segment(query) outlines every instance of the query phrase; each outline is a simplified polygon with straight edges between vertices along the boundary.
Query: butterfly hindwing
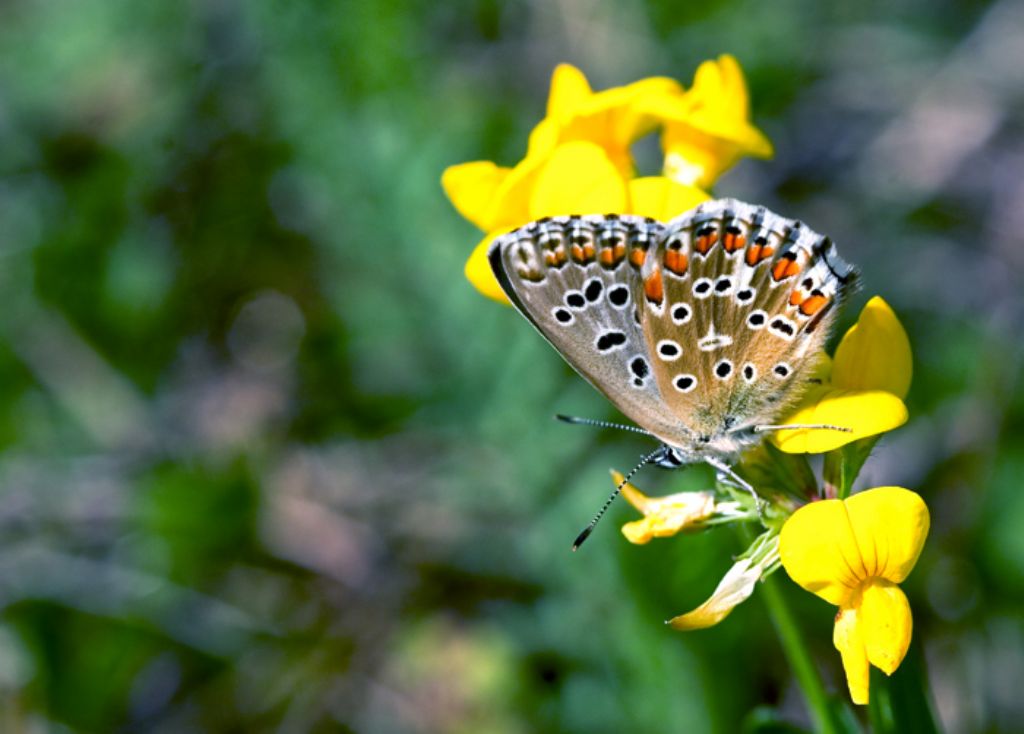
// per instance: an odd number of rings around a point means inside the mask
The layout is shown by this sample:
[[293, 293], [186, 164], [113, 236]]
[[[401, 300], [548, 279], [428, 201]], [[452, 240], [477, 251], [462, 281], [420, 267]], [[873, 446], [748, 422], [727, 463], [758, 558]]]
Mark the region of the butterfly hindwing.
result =
[[[775, 421], [781, 411], [805, 392], [808, 375], [816, 363], [839, 304], [852, 288], [856, 271], [839, 258], [831, 241], [796, 221], [784, 219], [763, 208], [727, 199], [706, 203], [670, 222], [642, 272], [646, 290], [644, 328], [653, 353], [654, 374], [667, 403], [695, 434], [707, 435]], [[660, 290], [664, 298], [660, 303], [648, 293]], [[660, 289], [647, 286], [660, 280]]]

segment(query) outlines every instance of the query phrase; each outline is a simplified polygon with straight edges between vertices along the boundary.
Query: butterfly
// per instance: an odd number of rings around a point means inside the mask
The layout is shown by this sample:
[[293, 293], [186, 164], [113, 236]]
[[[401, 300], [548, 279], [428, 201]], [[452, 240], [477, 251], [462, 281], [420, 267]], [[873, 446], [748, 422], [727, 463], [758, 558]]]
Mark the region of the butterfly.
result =
[[568, 363], [644, 431], [663, 443], [647, 462], [671, 467], [703, 461], [741, 481], [728, 467], [742, 451], [758, 442], [805, 391], [841, 304], [855, 288], [858, 271], [839, 256], [831, 239], [759, 206], [725, 198], [704, 203], [667, 223], [632, 215], [573, 215], [539, 219], [495, 239], [488, 251], [490, 266], [508, 298]]

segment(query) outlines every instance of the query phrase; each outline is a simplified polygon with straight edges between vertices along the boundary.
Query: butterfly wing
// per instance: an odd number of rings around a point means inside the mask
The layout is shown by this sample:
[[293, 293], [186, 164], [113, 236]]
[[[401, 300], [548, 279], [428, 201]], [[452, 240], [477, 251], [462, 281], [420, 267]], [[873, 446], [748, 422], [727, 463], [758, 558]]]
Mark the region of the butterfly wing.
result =
[[653, 374], [666, 403], [698, 435], [713, 436], [775, 421], [783, 410], [804, 392], [840, 303], [852, 291], [857, 271], [839, 257], [831, 241], [797, 221], [780, 217], [763, 208], [726, 199], [705, 203], [669, 223], [641, 269], [644, 302], [641, 319], [646, 341], [651, 345]]
[[[538, 220], [495, 240], [489, 251], [490, 264], [509, 299], [566, 360], [632, 420], [674, 446], [689, 447], [700, 437], [722, 437], [749, 427], [773, 423], [805, 390], [839, 306], [856, 285], [857, 270], [840, 258], [831, 241], [795, 220], [783, 218], [761, 207], [727, 199], [705, 203], [667, 224], [632, 216], [572, 216]], [[734, 446], [725, 440], [722, 451], [729, 452]]]
[[653, 365], [641, 319], [644, 301], [641, 266], [662, 239], [665, 224], [632, 215], [552, 217], [534, 222], [495, 240], [488, 252], [494, 274], [512, 303], [576, 370], [635, 423], [676, 445], [687, 440], [686, 428], [662, 395], [662, 387], [653, 374]]

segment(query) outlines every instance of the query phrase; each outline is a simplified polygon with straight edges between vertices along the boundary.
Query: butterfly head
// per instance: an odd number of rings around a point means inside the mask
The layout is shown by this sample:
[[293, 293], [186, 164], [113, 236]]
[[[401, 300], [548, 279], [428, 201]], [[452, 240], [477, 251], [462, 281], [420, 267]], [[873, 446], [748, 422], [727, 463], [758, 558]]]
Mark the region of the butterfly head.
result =
[[762, 438], [755, 432], [753, 424], [738, 426], [734, 416], [726, 416], [711, 428], [687, 429], [686, 440], [680, 441], [678, 435], [666, 443], [664, 449], [664, 457], [655, 462], [660, 466], [673, 468], [686, 464], [702, 462], [709, 458], [730, 461]]

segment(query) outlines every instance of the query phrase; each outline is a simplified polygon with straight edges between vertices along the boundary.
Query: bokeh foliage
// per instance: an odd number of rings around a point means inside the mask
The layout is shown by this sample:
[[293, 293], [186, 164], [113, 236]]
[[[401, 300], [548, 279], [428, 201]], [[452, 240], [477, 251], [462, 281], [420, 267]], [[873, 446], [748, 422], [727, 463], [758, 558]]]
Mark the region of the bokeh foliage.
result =
[[[744, 163], [720, 182], [717, 192], [763, 203], [829, 233], [864, 272], [865, 290], [845, 313], [848, 324], [870, 294], [882, 294], [906, 323], [917, 357], [909, 424], [879, 445], [862, 481], [916, 488], [932, 508], [933, 533], [907, 589], [915, 614], [916, 654], [948, 731], [1014, 731], [1024, 711], [1017, 689], [1024, 676], [1024, 402], [1021, 397], [1024, 161], [1024, 12], [1012, 0], [887, 3], [627, 2], [165, 2], [12, 0], [0, 6], [0, 535], [0, 717], [4, 731], [564, 732], [769, 730], [777, 719], [806, 726], [806, 715], [756, 595], [716, 629], [681, 636], [660, 621], [701, 601], [742, 545], [725, 532], [630, 547], [614, 528], [632, 514], [618, 506], [579, 555], [567, 546], [610, 488], [607, 467], [627, 468], [649, 445], [636, 437], [551, 424], [553, 412], [615, 416], [512, 311], [482, 300], [460, 275], [477, 233], [448, 206], [437, 181], [445, 165], [481, 157], [514, 164], [543, 108], [549, 72], [559, 60], [578, 64], [599, 88], [661, 73], [687, 82], [700, 60], [731, 51], [747, 70], [756, 122], [776, 142], [776, 161]], [[843, 692], [827, 604], [791, 588], [827, 678]], [[656, 493], [710, 481], [699, 469], [640, 475], [637, 485]]]

